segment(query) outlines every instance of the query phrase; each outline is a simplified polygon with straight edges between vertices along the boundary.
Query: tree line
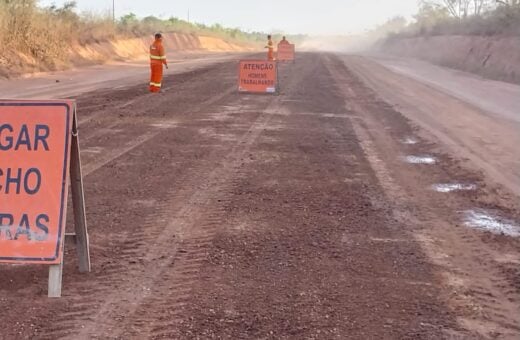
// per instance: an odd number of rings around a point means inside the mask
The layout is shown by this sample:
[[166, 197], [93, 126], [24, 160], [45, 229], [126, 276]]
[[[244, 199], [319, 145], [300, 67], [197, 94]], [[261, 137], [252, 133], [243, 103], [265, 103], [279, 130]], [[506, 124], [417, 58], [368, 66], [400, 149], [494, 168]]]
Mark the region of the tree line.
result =
[[401, 16], [393, 17], [385, 23], [379, 26], [369, 33], [379, 39], [388, 38], [397, 38], [405, 36], [438, 35], [456, 34], [467, 35], [494, 35], [499, 34], [516, 35], [520, 34], [520, 0], [418, 0], [418, 11], [413, 17], [412, 22]]

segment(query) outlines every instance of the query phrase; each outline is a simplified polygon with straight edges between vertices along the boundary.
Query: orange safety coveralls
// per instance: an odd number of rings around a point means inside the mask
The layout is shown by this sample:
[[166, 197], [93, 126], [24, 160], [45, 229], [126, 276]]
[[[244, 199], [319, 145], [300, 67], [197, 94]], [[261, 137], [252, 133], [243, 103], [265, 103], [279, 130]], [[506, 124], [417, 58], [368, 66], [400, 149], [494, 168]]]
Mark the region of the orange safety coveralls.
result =
[[269, 39], [267, 44], [266, 48], [268, 48], [268, 53], [267, 58], [269, 61], [273, 61], [274, 59], [274, 45], [272, 39]]
[[150, 92], [160, 92], [162, 84], [163, 72], [163, 65], [167, 66], [167, 62], [165, 52], [161, 39], [155, 39], [154, 43], [150, 47], [150, 61], [151, 69]]

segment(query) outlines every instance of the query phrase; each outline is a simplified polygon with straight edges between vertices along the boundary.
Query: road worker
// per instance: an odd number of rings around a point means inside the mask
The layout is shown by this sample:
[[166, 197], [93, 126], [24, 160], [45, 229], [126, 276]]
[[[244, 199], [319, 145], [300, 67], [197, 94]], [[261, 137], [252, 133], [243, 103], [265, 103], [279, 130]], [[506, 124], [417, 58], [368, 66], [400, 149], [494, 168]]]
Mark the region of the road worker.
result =
[[285, 36], [283, 36], [283, 37], [279, 44], [289, 44], [289, 43]]
[[273, 61], [274, 59], [274, 45], [272, 40], [272, 36], [270, 35], [268, 35], [268, 41], [266, 46], [264, 47], [268, 49], [267, 59], [270, 61]]
[[157, 93], [161, 91], [163, 74], [163, 66], [168, 69], [168, 66], [166, 57], [165, 50], [162, 43], [162, 33], [155, 33], [155, 40], [150, 47], [150, 59], [151, 69], [150, 92]]

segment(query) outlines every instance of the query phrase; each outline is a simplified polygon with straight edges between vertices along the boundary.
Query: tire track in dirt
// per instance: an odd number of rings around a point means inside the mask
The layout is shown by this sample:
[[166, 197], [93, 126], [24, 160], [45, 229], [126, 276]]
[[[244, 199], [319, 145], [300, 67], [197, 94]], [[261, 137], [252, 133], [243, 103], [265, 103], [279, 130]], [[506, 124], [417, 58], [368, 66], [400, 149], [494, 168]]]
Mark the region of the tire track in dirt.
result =
[[[454, 212], [446, 213], [444, 205], [439, 205], [417, 192], [417, 188], [426, 187], [421, 181], [409, 179], [418, 176], [410, 176], [404, 180], [409, 182], [403, 186], [403, 173], [396, 176], [395, 167], [404, 167], [396, 164], [402, 152], [394, 137], [382, 132], [390, 128], [381, 121], [374, 117], [373, 103], [377, 102], [373, 94], [349, 73], [338, 72], [341, 66], [335, 57], [330, 57], [328, 63], [330, 69], [336, 70], [335, 77], [336, 81], [348, 97], [347, 107], [358, 115], [352, 119], [356, 132], [371, 164], [388, 196], [396, 202], [394, 213], [423, 246], [433, 262], [443, 268], [442, 274], [450, 292], [445, 298], [450, 305], [457, 310], [462, 326], [476, 333], [472, 336], [488, 338], [497, 335], [514, 338], [520, 334], [519, 297], [513, 283], [497, 266], [496, 258], [498, 254], [482, 242], [482, 236], [476, 232], [463, 228], [454, 228], [453, 214], [457, 215], [457, 208], [448, 206]], [[414, 195], [415, 201], [410, 200], [410, 195]]]
[[[444, 287], [434, 281], [416, 243], [387, 216], [387, 204], [394, 208], [395, 218], [432, 253], [444, 254], [447, 246], [429, 242], [422, 227], [438, 231], [433, 236], [450, 237], [459, 252], [469, 251], [460, 240], [468, 235], [461, 227], [452, 233], [450, 217], [442, 215], [442, 208], [421, 208], [425, 202], [444, 207], [417, 190], [426, 176], [391, 160], [400, 150], [385, 119], [394, 119], [398, 128], [403, 124], [355, 80], [335, 58], [308, 54], [291, 67], [291, 76], [284, 79], [284, 89], [292, 98], [234, 95], [235, 67], [231, 64], [184, 78], [186, 89], [157, 97], [160, 104], [148, 103], [148, 96], [118, 110], [83, 123], [87, 147], [107, 153], [87, 156], [86, 169], [90, 183], [93, 225], [95, 269], [88, 277], [73, 274], [72, 264], [67, 263], [64, 300], [31, 309], [31, 320], [37, 320], [37, 331], [30, 333], [16, 324], [18, 315], [33, 307], [22, 293], [10, 291], [15, 298], [6, 298], [6, 336], [45, 339], [168, 339], [200, 337], [205, 334], [263, 334], [313, 335], [314, 339], [337, 336], [339, 328], [355, 334], [401, 335], [405, 338], [428, 338], [429, 333], [463, 337], [469, 333], [444, 330], [454, 324], [437, 301], [437, 290]], [[209, 270], [215, 257], [228, 264], [242, 260], [238, 273], [251, 275], [244, 279], [269, 278], [257, 269], [247, 270], [251, 264], [267, 269], [276, 284], [253, 282], [252, 290], [215, 276], [231, 289], [230, 304], [245, 313], [209, 315], [208, 309], [193, 312], [203, 297], [212, 309], [215, 298], [222, 298], [222, 290], [203, 296], [211, 288], [199, 287], [215, 279]], [[515, 289], [503, 271], [509, 271], [510, 262], [505, 261], [493, 272], [498, 290], [483, 283], [467, 294], [489, 304], [484, 309], [498, 315], [477, 319], [503, 321], [499, 329], [512, 329], [503, 309], [492, 309]], [[255, 233], [227, 234], [238, 214], [255, 209], [248, 204], [261, 205], [249, 215], [267, 223], [276, 218], [275, 228], [259, 228]], [[493, 266], [493, 260], [474, 261], [481, 241], [476, 237], [463, 266], [453, 267], [453, 273], [473, 279], [476, 266], [479, 274]], [[372, 198], [373, 193], [381, 194], [370, 167], [378, 176], [388, 198]], [[283, 180], [280, 191], [265, 187], [265, 179]], [[366, 162], [350, 125], [352, 124], [371, 164]], [[121, 102], [136, 95], [136, 89], [119, 94]], [[281, 157], [285, 163], [269, 163], [265, 157]], [[205, 94], [202, 102], [192, 90], [196, 87]], [[337, 84], [332, 83], [323, 65], [324, 60]], [[496, 256], [490, 247], [485, 247], [483, 255]], [[219, 246], [231, 252], [218, 257]], [[215, 75], [230, 87], [214, 83]], [[278, 298], [288, 306], [269, 304]], [[230, 324], [220, 322], [221, 316], [230, 317]], [[341, 98], [347, 98], [346, 113]], [[265, 257], [254, 257], [250, 249]], [[292, 267], [299, 264], [309, 272]], [[276, 291], [259, 291], [263, 286]], [[258, 298], [244, 297], [250, 292]], [[280, 176], [273, 179], [270, 170]], [[123, 113], [121, 120], [113, 114]]]
[[[159, 255], [160, 250], [175, 253], [176, 249], [176, 233], [175, 225], [169, 223], [167, 216], [172, 214], [170, 201], [186, 202], [198, 186], [194, 179], [206, 176], [206, 164], [201, 164], [178, 180], [191, 187], [154, 197], [155, 202], [152, 210], [138, 230], [132, 229], [120, 236], [113, 246], [117, 247], [118, 257], [104, 264], [103, 268], [99, 271], [95, 281], [100, 282], [92, 288], [92, 282], [77, 283], [75, 287], [69, 287], [69, 293], [71, 297], [71, 308], [66, 312], [58, 316], [56, 322], [49, 328], [42, 330], [42, 337], [49, 339], [63, 338], [86, 339], [93, 338], [94, 330], [104, 330], [99, 337], [103, 339], [114, 331], [109, 327], [114, 327], [109, 321], [119, 324], [125, 318], [125, 314], [110, 315], [111, 311], [121, 312], [129, 308], [135, 308], [136, 300], [145, 295], [149, 294], [154, 278], [173, 260], [172, 256]], [[103, 161], [104, 165], [99, 162], [87, 164], [85, 173], [91, 173], [101, 168], [135, 148], [149, 148], [155, 143], [154, 139], [160, 139], [163, 134], [171, 133], [172, 129], [163, 129], [157, 132], [149, 132], [153, 135], [145, 141], [134, 140], [132, 145], [125, 153], [118, 151], [119, 155]], [[127, 264], [149, 264], [143, 271], [140, 267], [128, 269]], [[184, 209], [179, 215], [189, 215], [191, 209]], [[111, 291], [117, 291], [117, 295], [113, 295]], [[110, 320], [107, 315], [113, 316]]]
[[[247, 151], [249, 146], [257, 137], [269, 120], [269, 116], [263, 116], [259, 117], [241, 139], [237, 142], [237, 146], [223, 160], [199, 185], [197, 190], [189, 197], [177, 197], [176, 189], [172, 192], [173, 198], [166, 198], [157, 215], [147, 218], [142, 230], [149, 230], [158, 225], [165, 225], [164, 229], [156, 235], [151, 235], [146, 241], [142, 242], [144, 249], [132, 249], [131, 257], [137, 257], [137, 254], [146, 254], [144, 261], [155, 264], [145, 270], [137, 288], [132, 280], [129, 285], [121, 289], [116, 301], [108, 299], [99, 310], [90, 326], [86, 326], [76, 337], [81, 338], [102, 337], [107, 334], [117, 338], [120, 333], [124, 332], [127, 326], [137, 309], [148, 296], [155, 297], [159, 300], [164, 300], [164, 293], [172, 292], [171, 286], [172, 282], [177, 282], [182, 291], [190, 285], [190, 274], [197, 270], [196, 263], [205, 255], [201, 251], [205, 243], [210, 241], [218, 224], [203, 225], [199, 227], [202, 221], [213, 219], [217, 216], [221, 216], [222, 211], [218, 211], [217, 215], [200, 210], [211, 206], [213, 202], [218, 201], [222, 191], [234, 176], [243, 156]], [[192, 255], [192, 261], [178, 269], [176, 264], [182, 257], [177, 256], [178, 250], [184, 239], [195, 239], [195, 253], [185, 250], [186, 254]], [[143, 335], [141, 327], [156, 319], [159, 315], [148, 312], [143, 316], [148, 316], [149, 320], [137, 321], [139, 328], [138, 335]], [[124, 315], [125, 321], [121, 323], [113, 317], [113, 313]], [[122, 296], [124, 304], [118, 303]], [[152, 310], [158, 306], [151, 304]], [[135, 239], [143, 239], [142, 235]], [[198, 177], [196, 172], [191, 174]], [[144, 317], [139, 314], [138, 319]], [[111, 324], [110, 320], [117, 321]], [[194, 247], [189, 247], [192, 252]]]
[[[229, 196], [240, 183], [242, 179], [241, 169], [248, 160], [244, 161], [251, 147], [268, 126], [273, 114], [278, 114], [283, 111], [279, 97], [266, 97], [270, 102], [243, 136], [236, 142], [236, 146], [222, 162], [218, 168], [209, 175], [202, 187], [202, 191], [198, 191], [184, 204], [188, 207], [196, 206], [193, 211], [182, 213], [171, 221], [170, 225], [177, 225], [177, 234], [179, 238], [179, 246], [183, 252], [177, 251], [174, 260], [169, 265], [168, 270], [163, 271], [156, 281], [152, 294], [143, 297], [142, 303], [132, 313], [128, 313], [124, 323], [119, 326], [116, 331], [111, 330], [114, 337], [123, 339], [134, 338], [168, 339], [174, 338], [175, 330], [183, 320], [184, 308], [189, 305], [196, 296], [191, 295], [191, 288], [198, 278], [200, 266], [206, 260], [210, 246], [217, 233], [227, 228], [226, 223], [227, 214], [225, 207], [230, 201]], [[296, 86], [299, 82], [300, 77], [292, 77], [286, 85], [286, 89]], [[240, 102], [231, 105], [232, 108], [241, 107]], [[170, 211], [164, 211], [166, 216], [170, 215]]]
[[[93, 284], [92, 278], [75, 282], [69, 287], [66, 282], [65, 292], [68, 296], [63, 298], [70, 306], [66, 308], [63, 313], [59, 313], [52, 323], [44, 323], [45, 317], [34, 319], [44, 324], [36, 327], [35, 332], [39, 338], [52, 339], [69, 336], [93, 319], [94, 312], [100, 308], [106, 296], [110, 296], [120, 287], [127, 283], [129, 274], [140, 275], [139, 270], [125, 268], [129, 263], [131, 267], [136, 255], [140, 255], [145, 247], [150, 247], [161, 233], [161, 226], [154, 225], [149, 228], [132, 228], [127, 232], [120, 234], [117, 240], [107, 240], [97, 244], [92, 244], [92, 248], [97, 251], [106, 251], [106, 243], [120, 251], [114, 259], [101, 261], [103, 268], [95, 270], [97, 284]], [[166, 136], [170, 136], [175, 127], [160, 123], [164, 118], [157, 119], [153, 111], [162, 105], [167, 98], [163, 97], [159, 102], [150, 106], [141, 104], [140, 109], [150, 111], [137, 112], [133, 106], [130, 113], [138, 113], [146, 116], [146, 119], [126, 119], [122, 122], [117, 119], [117, 115], [112, 112], [106, 118], [107, 123], [116, 120], [112, 126], [122, 127], [118, 132], [112, 135], [106, 148], [108, 152], [92, 160], [85, 162], [84, 174], [88, 182], [88, 175], [100, 169], [106, 170], [113, 163], [134, 158], [144, 148], [152, 149], [155, 144], [160, 145], [160, 141]], [[194, 118], [207, 116], [203, 112], [234, 92], [236, 85], [230, 85], [223, 91], [210, 91], [211, 95], [202, 101], [184, 104], [188, 109], [184, 111], [178, 120], [188, 127]], [[154, 199], [157, 203], [150, 212], [151, 216], [168, 210], [164, 203], [172, 197], [168, 195], [155, 195]], [[233, 62], [210, 71], [208, 76], [217, 75], [234, 66]], [[128, 128], [129, 132], [136, 129], [129, 122], [136, 126], [143, 122], [141, 130], [145, 134], [134, 134], [123, 131]], [[207, 164], [200, 164], [196, 170], [203, 177], [206, 173]], [[193, 175], [187, 171], [179, 181], [193, 181]], [[92, 140], [82, 138], [82, 145], [92, 147]], [[70, 265], [66, 262], [67, 266], [65, 280], [70, 277]], [[81, 131], [96, 131], [90, 126], [83, 126]], [[135, 87], [124, 91], [130, 93], [136, 92]], [[234, 84], [234, 79], [223, 84]], [[217, 156], [221, 150], [215, 150]], [[195, 188], [198, 183], [192, 183]], [[100, 229], [94, 227], [91, 231]]]
[[[448, 255], [441, 249], [433, 245], [432, 238], [426, 233], [417, 232], [416, 239], [425, 246], [428, 253], [435, 263], [448, 269], [445, 279], [456, 289], [464, 289], [464, 285], [470, 287], [464, 300], [457, 302], [459, 308], [468, 309], [471, 314], [476, 309], [482, 310], [483, 318], [476, 323], [470, 320], [461, 320], [461, 323], [469, 329], [473, 329], [482, 334], [489, 334], [490, 330], [514, 337], [520, 329], [515, 315], [519, 302], [517, 292], [511, 289], [511, 284], [496, 267], [496, 262], [488, 259], [493, 259], [495, 254], [487, 251], [483, 247], [479, 236], [470, 234], [462, 228], [457, 228], [454, 233], [465, 243], [464, 251]], [[406, 223], [410, 230], [419, 229], [421, 225], [439, 229], [443, 228], [444, 233], [453, 233], [450, 221], [439, 221], [438, 215], [421, 211], [421, 217], [417, 218], [401, 207], [411, 206], [411, 202], [407, 200], [403, 194], [407, 192], [399, 187], [391, 176], [373, 143], [374, 136], [358, 123], [354, 123], [356, 134], [360, 137], [361, 143], [380, 181], [390, 197], [395, 199], [396, 207], [394, 212], [395, 217]], [[447, 261], [443, 261], [443, 257], [449, 257], [456, 256], [460, 262], [474, 263], [476, 253], [480, 259], [478, 265], [466, 265], [464, 269], [455, 267]], [[472, 251], [468, 254], [466, 253], [468, 245]], [[471, 283], [465, 279], [456, 279], [471, 277]], [[481, 276], [476, 273], [487, 274]]]
[[246, 339], [431, 339], [441, 334], [440, 329], [454, 325], [437, 299], [437, 289], [432, 283], [430, 268], [414, 239], [403, 233], [387, 213], [386, 202], [356, 139], [344, 108], [344, 101], [324, 65], [322, 55], [310, 54], [305, 56], [311, 64], [299, 86], [286, 93], [283, 111], [276, 115], [266, 132], [252, 150], [255, 159], [244, 169], [243, 179], [227, 204], [229, 228], [219, 230], [200, 273], [181, 324], [171, 330], [156, 334], [156, 338], [177, 339], [205, 338]]
[[[81, 142], [91, 144], [90, 141], [103, 139], [105, 143], [110, 142], [110, 139], [123, 138], [125, 142], [116, 147], [112, 147], [104, 152], [93, 161], [83, 164], [83, 172], [85, 176], [107, 164], [160, 134], [164, 128], [158, 124], [154, 130], [150, 131], [145, 130], [143, 134], [138, 135], [125, 133], [125, 125], [140, 123], [153, 126], [153, 120], [147, 117], [147, 113], [153, 113], [165, 105], [159, 100], [155, 100], [156, 95], [151, 95], [147, 93], [136, 97], [135, 99], [119, 104], [113, 108], [109, 107], [99, 113], [91, 114], [80, 121]], [[185, 114], [190, 115], [195, 114], [228, 96], [236, 90], [236, 86], [233, 85], [203, 101], [195, 108], [189, 109]], [[93, 128], [92, 125], [86, 125], [100, 116], [103, 117], [97, 124], [98, 128]], [[208, 67], [196, 72], [191, 72], [197, 75], [202, 74], [208, 71]], [[165, 87], [164, 91], [167, 92], [173, 90], [173, 84]], [[124, 117], [124, 119], [117, 119], [113, 122], [115, 113], [120, 117]], [[129, 90], [122, 90], [123, 93], [132, 92], [133, 88]], [[135, 117], [138, 113], [143, 118]], [[88, 132], [83, 134], [84, 129]]]
[[[160, 203], [154, 207], [154, 213], [148, 216], [139, 232], [133, 233], [122, 239], [121, 258], [103, 268], [103, 275], [100, 279], [107, 283], [107, 288], [100, 288], [92, 294], [99, 296], [91, 300], [82, 298], [77, 299], [82, 302], [58, 320], [57, 327], [46, 330], [44, 334], [50, 338], [65, 337], [80, 338], [105, 338], [108, 333], [114, 338], [121, 336], [126, 339], [128, 330], [138, 326], [139, 330], [134, 337], [146, 330], [151, 336], [164, 327], [160, 323], [152, 328], [149, 320], [142, 321], [141, 318], [148, 317], [157, 322], [162, 318], [154, 312], [136, 313], [142, 302], [146, 309], [156, 310], [167, 301], [169, 323], [171, 320], [172, 307], [182, 307], [183, 297], [188, 298], [191, 275], [197, 272], [198, 264], [205, 254], [203, 250], [213, 236], [215, 228], [221, 227], [222, 219], [226, 212], [219, 208], [215, 210], [201, 211], [206, 206], [214, 205], [218, 201], [225, 202], [225, 194], [236, 181], [237, 171], [248, 148], [263, 130], [270, 118], [269, 112], [276, 109], [276, 100], [259, 116], [237, 142], [235, 146], [219, 165], [208, 176], [206, 163], [194, 169], [182, 180], [184, 184], [182, 190], [176, 189], [163, 197], [156, 197]], [[145, 263], [156, 263], [141, 271], [122, 274], [120, 264], [136, 258]], [[225, 91], [203, 106], [208, 107], [229, 95], [229, 91]], [[109, 290], [117, 286], [118, 296], [101, 301], [99, 297], [110, 295]], [[86, 284], [84, 288], [78, 287], [78, 294], [88, 291], [90, 284]], [[144, 278], [137, 283], [129, 277], [135, 276]], [[92, 172], [99, 163], [87, 167], [87, 171]], [[150, 137], [150, 142], [162, 136]], [[165, 295], [171, 298], [166, 300]]]
[[[86, 176], [139, 146], [147, 142], [163, 132], [164, 128], [160, 126], [161, 124], [159, 120], [155, 127], [155, 129], [151, 131], [145, 131], [145, 133], [141, 135], [132, 135], [131, 139], [124, 139], [128, 141], [121, 146], [112, 148], [105, 152], [94, 161], [83, 164], [83, 174]], [[97, 130], [95, 133], [87, 135], [82, 141], [87, 141], [103, 135], [114, 135], [113, 130], [121, 131], [119, 133], [124, 136], [125, 128], [117, 129], [119, 126], [123, 127], [129, 122], [122, 123], [118, 121], [107, 126], [102, 130]], [[192, 110], [187, 114], [194, 114], [203, 109], [212, 105], [226, 96], [236, 89], [232, 87], [204, 102], [199, 106], [197, 110]], [[154, 125], [154, 121], [149, 119], [148, 120], [147, 125]], [[161, 106], [158, 103], [157, 106]]]
[[363, 82], [376, 91], [380, 97], [400, 106], [401, 113], [423, 129], [427, 131], [453, 153], [472, 162], [474, 166], [479, 168], [487, 173], [486, 179], [501, 184], [506, 190], [520, 196], [519, 172], [513, 170], [520, 168], [518, 161], [520, 155], [514, 146], [520, 143], [518, 131], [518, 125], [507, 123], [507, 117], [491, 114], [475, 106], [432, 85], [401, 74], [397, 74], [378, 63], [362, 57], [344, 57], [345, 62], [349, 64], [352, 70]]

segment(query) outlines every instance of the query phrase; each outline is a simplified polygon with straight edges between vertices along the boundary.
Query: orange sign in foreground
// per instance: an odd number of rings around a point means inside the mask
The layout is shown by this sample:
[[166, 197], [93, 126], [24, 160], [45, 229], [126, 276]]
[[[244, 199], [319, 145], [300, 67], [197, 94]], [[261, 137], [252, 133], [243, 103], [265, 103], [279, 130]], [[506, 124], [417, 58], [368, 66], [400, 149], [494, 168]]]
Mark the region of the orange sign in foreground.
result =
[[295, 59], [295, 44], [282, 43], [278, 44], [277, 57], [278, 61], [294, 61]]
[[277, 65], [275, 61], [255, 60], [241, 60], [239, 66], [239, 92], [264, 93], [275, 93], [277, 89]]
[[0, 101], [0, 262], [33, 263], [55, 264], [61, 262], [62, 250], [62, 242], [64, 242], [71, 143], [71, 134], [75, 104], [71, 101], [56, 102], [10, 101]]

